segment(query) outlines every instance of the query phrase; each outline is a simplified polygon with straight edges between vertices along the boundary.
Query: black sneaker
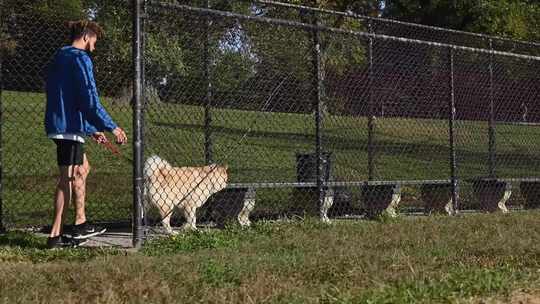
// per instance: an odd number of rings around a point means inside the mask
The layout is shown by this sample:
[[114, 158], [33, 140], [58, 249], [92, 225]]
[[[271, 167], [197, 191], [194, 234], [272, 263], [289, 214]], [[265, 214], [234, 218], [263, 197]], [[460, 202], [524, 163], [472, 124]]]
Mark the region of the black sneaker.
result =
[[52, 237], [47, 238], [47, 247], [50, 249], [56, 249], [69, 247], [73, 248], [82, 245], [88, 241], [86, 240], [75, 240], [71, 238], [64, 235], [60, 236]]
[[85, 244], [88, 242], [88, 239], [74, 239], [71, 237], [66, 235], [62, 235], [62, 240], [66, 247], [68, 247], [75, 248]]
[[73, 230], [72, 239], [76, 240], [80, 240], [85, 239], [99, 235], [104, 233], [106, 230], [105, 228], [89, 224], [90, 223], [86, 222], [81, 224], [73, 226]]
[[48, 237], [47, 242], [47, 248], [52, 249], [56, 249], [64, 247], [62, 236], [58, 236], [54, 237]]

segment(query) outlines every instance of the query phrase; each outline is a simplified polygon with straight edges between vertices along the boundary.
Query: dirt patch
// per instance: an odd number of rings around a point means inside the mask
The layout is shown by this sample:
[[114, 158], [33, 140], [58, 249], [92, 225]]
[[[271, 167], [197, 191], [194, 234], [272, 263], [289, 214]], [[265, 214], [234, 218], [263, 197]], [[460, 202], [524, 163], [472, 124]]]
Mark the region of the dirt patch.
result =
[[540, 304], [540, 290], [518, 289], [520, 290], [513, 291], [508, 297], [500, 298], [502, 297], [497, 297], [485, 299], [475, 299], [470, 303], [483, 304]]

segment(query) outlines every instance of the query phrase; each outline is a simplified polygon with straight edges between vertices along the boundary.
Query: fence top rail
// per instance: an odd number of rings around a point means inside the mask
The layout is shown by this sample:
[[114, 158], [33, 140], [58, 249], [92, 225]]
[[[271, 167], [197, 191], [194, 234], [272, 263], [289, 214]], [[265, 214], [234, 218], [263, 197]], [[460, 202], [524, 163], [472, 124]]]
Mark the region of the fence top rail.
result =
[[508, 183], [529, 182], [540, 183], [540, 177], [507, 177], [501, 176], [503, 177], [499, 177], [495, 176], [497, 177], [478, 177], [468, 178], [458, 179], [458, 181], [462, 181], [467, 183], [484, 182], [504, 182]]
[[495, 121], [494, 123], [497, 125], [502, 125], [519, 126], [536, 127], [540, 127], [540, 123], [534, 122], [529, 122], [503, 121]]
[[[365, 180], [363, 181], [331, 181], [323, 183], [323, 187], [357, 186], [388, 185], [405, 185], [450, 184], [452, 180], [391, 180], [369, 181]], [[232, 183], [226, 186], [229, 189], [252, 188], [312, 188], [317, 187], [317, 182], [254, 182], [252, 183]]]
[[420, 24], [390, 19], [387, 18], [373, 17], [357, 14], [350, 12], [343, 12], [332, 10], [313, 7], [281, 2], [269, 0], [255, 0], [259, 3], [279, 7], [284, 7], [305, 10], [333, 15], [349, 17], [357, 19], [362, 19], [384, 23], [388, 23], [433, 30], [439, 32], [443, 32], [466, 35], [491, 40], [495, 40], [516, 43], [531, 46], [540, 47], [540, 43], [520, 40], [489, 35], [477, 33], [458, 30], [444, 28]]
[[[323, 183], [323, 187], [342, 187], [391, 185], [395, 185], [399, 186], [404, 185], [418, 186], [427, 185], [451, 185], [452, 181], [449, 179], [440, 179], [436, 180], [378, 180], [370, 181], [366, 180], [354, 181], [331, 181]], [[226, 189], [237, 189], [250, 188], [254, 189], [267, 188], [313, 188], [317, 187], [317, 182], [254, 182], [252, 183], [231, 183], [227, 185]], [[478, 178], [458, 179], [458, 182], [472, 183], [476, 181], [485, 180], [490, 180], [508, 182], [510, 183], [515, 182], [540, 182], [540, 177], [532, 177], [510, 178], [500, 177], [502, 178]]]
[[[490, 54], [536, 61], [540, 61], [540, 57], [493, 50], [482, 49], [470, 47], [434, 42], [420, 40], [372, 33], [334, 28], [325, 26], [309, 24], [293, 21], [265, 17], [251, 16], [231, 12], [202, 8], [194, 7], [186, 5], [171, 3], [166, 3], [159, 1], [149, 1], [147, 5], [170, 9], [177, 9], [203, 15], [215, 15], [227, 18], [232, 18], [276, 25], [290, 27], [294, 27], [314, 31], [320, 31], [338, 34], [345, 34], [376, 39], [396, 41], [407, 43], [426, 45], [434, 47], [445, 48], [455, 50], [461, 50], [476, 53]], [[147, 14], [150, 15], [149, 11]]]

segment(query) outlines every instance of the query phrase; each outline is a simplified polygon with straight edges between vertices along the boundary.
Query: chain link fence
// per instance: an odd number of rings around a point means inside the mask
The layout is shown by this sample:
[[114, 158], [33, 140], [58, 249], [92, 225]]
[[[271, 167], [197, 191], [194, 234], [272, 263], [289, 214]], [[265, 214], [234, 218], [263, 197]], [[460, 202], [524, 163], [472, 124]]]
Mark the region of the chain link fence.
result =
[[[0, 47], [2, 54], [1, 132], [2, 166], [2, 221], [8, 227], [40, 227], [51, 224], [53, 215], [53, 197], [59, 174], [56, 158], [56, 148], [54, 142], [47, 138], [44, 127], [45, 103], [45, 86], [47, 66], [58, 49], [69, 44], [68, 21], [94, 17], [101, 25], [107, 35], [97, 43], [96, 53], [91, 54], [94, 65], [94, 72], [101, 101], [118, 125], [126, 129], [127, 134], [132, 134], [131, 92], [132, 58], [131, 49], [132, 17], [130, 6], [126, 1], [93, 1], [90, 7], [68, 7], [53, 3], [37, 5], [31, 1], [5, 1], [2, 7], [2, 39]], [[89, 220], [105, 223], [130, 223], [132, 204], [132, 165], [87, 139], [85, 149], [91, 168], [86, 187], [86, 207]], [[121, 147], [121, 152], [126, 155], [132, 154], [131, 147]], [[73, 212], [67, 212], [67, 223], [73, 222]]]
[[[540, 193], [539, 119], [540, 63], [536, 44], [266, 1], [168, 1], [146, 1], [138, 19], [127, 2], [104, 2], [85, 11], [103, 25], [107, 34], [94, 57], [98, 86], [104, 104], [121, 126], [135, 136], [135, 151], [126, 146], [117, 157], [97, 145], [87, 144], [92, 170], [88, 186], [89, 215], [101, 222], [129, 222], [134, 214], [148, 233], [176, 233], [173, 228], [222, 227], [233, 222], [247, 227], [252, 221], [314, 216], [324, 219], [370, 218], [401, 213], [452, 214], [469, 210], [491, 211], [537, 207]], [[12, 51], [2, 55], [2, 187], [3, 223], [9, 227], [48, 224], [56, 171], [52, 144], [41, 132], [44, 103], [42, 70], [56, 48], [65, 43], [65, 29], [60, 21], [41, 31], [41, 23], [23, 13], [7, 23], [9, 34], [26, 29]], [[35, 33], [45, 33], [46, 46], [29, 39]], [[140, 73], [134, 78], [131, 66], [139, 64]], [[133, 90], [135, 94], [135, 113], [130, 104]]]

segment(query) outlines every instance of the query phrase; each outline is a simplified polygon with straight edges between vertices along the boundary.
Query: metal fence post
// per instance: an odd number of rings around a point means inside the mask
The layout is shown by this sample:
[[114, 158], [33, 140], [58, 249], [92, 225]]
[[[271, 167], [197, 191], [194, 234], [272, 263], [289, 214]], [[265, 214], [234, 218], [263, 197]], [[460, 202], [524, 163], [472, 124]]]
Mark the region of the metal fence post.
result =
[[458, 197], [459, 199], [458, 190], [457, 176], [456, 153], [455, 126], [456, 115], [455, 100], [454, 73], [454, 49], [452, 46], [449, 50], [449, 84], [450, 92], [448, 104], [449, 110], [448, 116], [449, 126], [449, 134], [450, 156], [450, 169], [451, 173], [452, 195], [453, 206], [456, 214], [458, 210]]
[[489, 171], [489, 177], [495, 177], [495, 146], [496, 142], [495, 133], [495, 123], [494, 100], [494, 84], [493, 61], [494, 57], [493, 52], [492, 38], [489, 41], [490, 52], [491, 51], [489, 58], [489, 75], [490, 79], [489, 98], [490, 103], [489, 108], [489, 128], [488, 132], [489, 140], [489, 157], [488, 161]]
[[[203, 52], [204, 62], [204, 73], [206, 96], [205, 94], [204, 125], [204, 136], [205, 160], [206, 164], [211, 164], [213, 161], [213, 154], [212, 131], [211, 129], [212, 117], [211, 109], [212, 105], [212, 86], [210, 68], [210, 55], [209, 51], [210, 45], [210, 28], [212, 23], [211, 19], [208, 15], [204, 18], [205, 22], [205, 29], [204, 48]], [[210, 1], [208, 0], [206, 2], [206, 8], [209, 9], [210, 7]]]
[[[373, 38], [374, 37], [370, 36], [369, 41], [369, 45], [368, 54], [369, 58], [368, 73], [368, 130], [368, 141], [367, 145], [368, 159], [368, 180], [370, 181], [374, 179], [374, 146], [373, 148], [375, 121], [374, 123], [374, 118], [375, 112], [373, 108], [373, 100], [372, 96], [373, 84]], [[374, 33], [373, 32], [372, 25], [371, 20], [368, 24], [368, 29], [370, 34]]]
[[2, 70], [2, 60], [0, 57], [0, 233], [4, 232], [5, 230], [4, 220], [3, 205], [3, 181], [2, 177], [3, 167], [3, 154], [2, 133], [3, 121], [2, 116], [3, 112], [2, 95], [2, 86], [3, 82], [2, 75], [3, 77]]
[[[140, 60], [141, 70], [140, 74], [141, 80], [141, 114], [140, 127], [141, 131], [140, 134], [141, 150], [142, 148], [141, 155], [142, 155], [141, 159], [144, 159], [145, 133], [145, 119], [144, 115], [146, 107], [148, 103], [146, 95], [147, 91], [146, 75], [145, 66], [145, 52], [146, 48], [145, 41], [145, 20], [147, 17], [147, 9], [146, 0], [143, 0], [142, 9], [142, 13], [140, 21], [140, 44], [141, 50], [140, 52], [141, 56]], [[147, 228], [147, 214], [141, 211], [142, 213], [142, 230], [141, 235], [144, 240], [146, 238]], [[144, 187], [144, 179], [143, 181], [143, 189]], [[141, 201], [142, 204], [142, 198]]]
[[[322, 102], [321, 98], [322, 94], [322, 77], [320, 31], [317, 29], [313, 29], [313, 69], [314, 67], [313, 76], [314, 97], [313, 104], [315, 110], [315, 133], [316, 137], [315, 146], [315, 150], [317, 157], [316, 161], [317, 173], [318, 205], [318, 209], [321, 211], [324, 201], [324, 178], [323, 169], [324, 161], [322, 157]], [[317, 27], [319, 23], [316, 13], [314, 13], [313, 24]], [[321, 212], [321, 218], [324, 216]]]
[[142, 210], [143, 178], [142, 172], [143, 152], [142, 129], [142, 79], [141, 75], [142, 67], [141, 45], [142, 41], [141, 28], [141, 8], [144, 0], [133, 0], [133, 37], [132, 41], [133, 53], [133, 94], [134, 98], [133, 107], [133, 157], [134, 161], [133, 168], [133, 221], [132, 225], [133, 241], [133, 246], [138, 249], [142, 244], [143, 235], [142, 218], [143, 217]]

